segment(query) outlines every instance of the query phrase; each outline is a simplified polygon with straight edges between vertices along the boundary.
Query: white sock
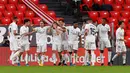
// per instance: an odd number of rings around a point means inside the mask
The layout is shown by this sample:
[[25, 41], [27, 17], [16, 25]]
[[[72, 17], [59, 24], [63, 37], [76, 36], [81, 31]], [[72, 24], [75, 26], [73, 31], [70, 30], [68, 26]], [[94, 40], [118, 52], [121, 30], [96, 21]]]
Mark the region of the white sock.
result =
[[91, 51], [91, 60], [92, 66], [94, 66], [96, 61], [96, 56], [94, 52], [95, 51]]
[[42, 64], [44, 64], [45, 55], [42, 55], [41, 58]]
[[86, 56], [87, 54], [86, 59], [88, 60], [86, 60], [89, 64], [90, 62], [90, 55], [88, 51], [86, 51]]
[[40, 55], [37, 55], [37, 59], [38, 63], [40, 63], [41, 57]]
[[111, 51], [108, 51], [108, 62], [112, 61], [111, 60], [112, 51], [111, 53]]
[[112, 59], [113, 62], [115, 58], [118, 57], [118, 53], [117, 55], [116, 53]]
[[76, 62], [77, 58], [77, 54], [74, 53], [74, 65]]
[[101, 63], [104, 63], [103, 54], [104, 53], [100, 53]]
[[69, 54], [69, 62], [72, 63], [72, 54]]
[[122, 56], [123, 60], [123, 64], [126, 64], [126, 54], [123, 54]]
[[68, 58], [69, 58], [67, 53], [66, 55], [65, 53], [65, 64], [67, 64]]
[[28, 64], [28, 54], [26, 54], [25, 57], [25, 64]]
[[56, 54], [54, 52], [52, 55], [53, 63], [56, 64]]
[[11, 56], [10, 60], [15, 60], [19, 55], [21, 51], [20, 50], [16, 52]]
[[89, 55], [88, 51], [85, 50], [85, 54], [84, 61], [84, 65], [88, 64], [86, 63], [89, 62]]
[[15, 53], [14, 51], [13, 51], [12, 50], [10, 57], [10, 61], [12, 57]]

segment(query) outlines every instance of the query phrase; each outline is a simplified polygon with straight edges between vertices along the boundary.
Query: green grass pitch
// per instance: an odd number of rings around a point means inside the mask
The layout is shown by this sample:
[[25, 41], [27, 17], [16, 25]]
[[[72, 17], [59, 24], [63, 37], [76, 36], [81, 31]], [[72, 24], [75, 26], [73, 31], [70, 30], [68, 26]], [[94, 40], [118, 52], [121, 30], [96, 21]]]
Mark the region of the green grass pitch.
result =
[[24, 67], [24, 66], [19, 67], [9, 66], [0, 66], [0, 73], [130, 73], [130, 66], [110, 66], [112, 67], [108, 66], [101, 66], [103, 67], [99, 66], [92, 66], [94, 67], [90, 66], [92, 67], [88, 66], [90, 67], [86, 66], [72, 66], [74, 67], [66, 66], [45, 66], [41, 67], [35, 66]]

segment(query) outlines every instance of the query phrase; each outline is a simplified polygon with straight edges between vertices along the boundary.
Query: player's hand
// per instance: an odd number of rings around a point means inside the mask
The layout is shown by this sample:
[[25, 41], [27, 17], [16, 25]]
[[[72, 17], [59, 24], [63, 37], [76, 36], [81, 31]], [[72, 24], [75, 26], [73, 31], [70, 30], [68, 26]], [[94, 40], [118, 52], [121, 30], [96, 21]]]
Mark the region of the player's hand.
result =
[[124, 42], [127, 42], [125, 39]]

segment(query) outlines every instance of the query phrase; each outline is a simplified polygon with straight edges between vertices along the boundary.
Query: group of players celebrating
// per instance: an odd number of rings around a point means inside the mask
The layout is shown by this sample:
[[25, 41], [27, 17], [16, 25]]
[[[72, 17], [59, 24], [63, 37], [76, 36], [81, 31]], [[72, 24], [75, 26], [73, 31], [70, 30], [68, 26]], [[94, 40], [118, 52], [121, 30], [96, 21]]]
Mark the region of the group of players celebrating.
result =
[[[36, 37], [37, 49], [36, 48], [37, 56], [37, 61], [40, 66], [44, 66], [45, 54], [47, 51], [47, 37], [48, 33], [51, 33], [52, 37], [52, 58], [54, 65], [57, 65], [57, 62], [58, 62], [59, 67], [61, 65], [67, 65], [67, 61], [69, 58], [70, 66], [76, 65], [75, 64], [75, 62], [72, 62], [72, 52], [75, 60], [77, 57], [77, 51], [79, 47], [79, 43], [81, 45], [82, 40], [80, 39], [84, 38], [84, 41], [82, 42], [85, 42], [84, 46], [85, 50], [85, 54], [84, 58], [85, 58], [83, 66], [84, 65], [90, 65], [94, 66], [96, 61], [96, 56], [94, 52], [98, 46], [100, 50], [101, 65], [104, 65], [103, 55], [104, 51], [104, 47], [108, 49], [108, 64], [109, 66], [113, 64], [114, 59], [122, 53], [123, 61], [123, 65], [126, 65], [126, 50], [124, 36], [124, 21], [120, 21], [119, 23], [119, 27], [116, 32], [116, 53], [113, 58], [112, 56], [111, 58], [112, 52], [110, 40], [111, 38], [110, 30], [110, 26], [107, 23], [107, 19], [103, 18], [102, 20], [102, 24], [95, 25], [90, 17], [84, 21], [81, 31], [80, 29], [77, 22], [74, 22], [72, 26], [65, 26], [64, 20], [60, 20], [53, 23], [52, 24], [51, 26], [45, 26], [45, 24], [43, 20], [40, 21], [40, 26], [38, 27], [33, 28], [33, 26], [31, 26], [31, 23], [29, 19], [25, 19], [24, 21], [24, 25], [20, 27], [20, 33], [18, 33], [18, 28], [17, 23], [18, 19], [17, 17], [13, 17], [13, 22], [9, 25], [8, 30], [10, 45], [10, 49], [12, 52], [10, 56], [9, 62], [14, 65], [17, 64], [19, 67], [20, 65], [20, 58], [24, 51], [25, 53], [25, 65], [28, 66], [29, 66], [29, 62], [28, 64], [29, 58], [30, 43], [31, 39], [28, 38], [32, 35], [30, 34], [36, 33]], [[18, 35], [20, 36], [20, 40], [18, 43], [16, 36]], [[30, 32], [29, 33], [29, 28], [30, 26], [33, 30]], [[60, 62], [57, 61], [57, 59], [58, 56], [60, 58]], [[99, 44], [97, 47], [96, 45], [98, 39]], [[81, 35], [85, 36], [81, 38]], [[18, 59], [17, 61], [16, 63], [16, 59]], [[58, 55], [57, 53], [58, 50]]]

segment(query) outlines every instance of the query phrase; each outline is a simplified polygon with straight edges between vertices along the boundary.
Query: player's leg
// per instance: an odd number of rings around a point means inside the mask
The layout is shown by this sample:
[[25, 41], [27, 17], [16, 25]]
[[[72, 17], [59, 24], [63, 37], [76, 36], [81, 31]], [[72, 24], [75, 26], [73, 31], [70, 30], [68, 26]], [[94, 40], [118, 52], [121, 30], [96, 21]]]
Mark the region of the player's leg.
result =
[[126, 52], [124, 52], [122, 53], [123, 65], [126, 65]]
[[29, 66], [28, 61], [29, 63], [29, 51], [30, 49], [29, 44], [25, 44], [24, 48], [25, 50], [25, 62], [26, 66]]
[[121, 47], [122, 49], [121, 44], [116, 44], [116, 53], [113, 57], [111, 62], [113, 65], [113, 61], [121, 54]]
[[68, 50], [69, 54], [68, 58], [69, 57], [70, 66], [72, 66], [73, 65], [72, 60], [72, 48], [73, 48], [72, 44], [69, 44], [68, 48], [70, 48]]
[[55, 66], [56, 64], [56, 55], [57, 45], [54, 43], [52, 43], [52, 59]]
[[89, 67], [90, 63], [90, 51], [89, 47], [90, 49], [89, 42], [85, 41], [85, 47], [84, 45], [85, 49], [85, 56], [84, 65], [88, 65]]
[[64, 53], [62, 57], [63, 57], [63, 65], [67, 66], [67, 62], [69, 57], [68, 56], [67, 52], [68, 48], [68, 42], [66, 41], [65, 40], [62, 46], [63, 51]]
[[111, 45], [109, 40], [107, 40], [105, 44], [106, 44], [106, 48], [108, 49], [108, 64], [110, 67], [111, 63], [111, 59], [112, 51]]
[[18, 49], [18, 45], [16, 41], [14, 39], [14, 42], [10, 42], [10, 49], [12, 52], [11, 53], [10, 60], [12, 60], [12, 63], [17, 63], [18, 61], [18, 57], [19, 56], [15, 57], [15, 61], [14, 59], [14, 55], [15, 53]]
[[[21, 55], [23, 51], [22, 49], [18, 50], [17, 50], [11, 58], [10, 63], [14, 64], [16, 62], [14, 62], [17, 58], [18, 57], [22, 56]], [[20, 59], [19, 57], [19, 62], [20, 60]]]
[[58, 65], [59, 67], [61, 65], [63, 61], [62, 50], [61, 44], [57, 44], [58, 54], [58, 55], [60, 59], [60, 61]]
[[101, 65], [104, 65], [104, 57], [103, 59], [104, 56], [103, 55], [105, 46], [105, 42], [103, 41], [101, 41], [99, 42], [100, 46], [99, 44], [100, 52]]
[[96, 56], [94, 51], [96, 50], [96, 44], [92, 42], [90, 47], [91, 51], [91, 60], [92, 66], [94, 66], [96, 61]]
[[122, 55], [123, 61], [123, 65], [126, 65], [126, 50], [127, 52], [125, 44], [123, 44], [122, 49]]
[[77, 53], [78, 49], [78, 42], [76, 41], [74, 41], [72, 45], [72, 46], [74, 53], [74, 64], [75, 64], [77, 60], [77, 55], [78, 57]]
[[42, 50], [41, 53], [42, 51], [41, 60], [42, 61], [41, 64], [43, 67], [45, 59], [45, 54], [47, 51], [47, 45], [45, 43], [42, 47]]
[[39, 66], [41, 62], [41, 46], [37, 46], [37, 52], [36, 50], [37, 54], [37, 59]]

